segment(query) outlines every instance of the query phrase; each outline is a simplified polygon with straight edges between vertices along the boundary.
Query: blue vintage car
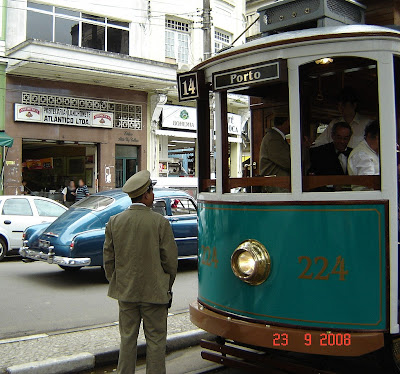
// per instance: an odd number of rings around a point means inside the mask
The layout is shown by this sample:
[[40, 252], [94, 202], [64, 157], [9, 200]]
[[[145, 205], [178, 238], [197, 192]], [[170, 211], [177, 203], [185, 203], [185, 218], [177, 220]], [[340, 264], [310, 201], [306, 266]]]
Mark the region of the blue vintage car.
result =
[[[26, 229], [24, 233], [23, 245], [19, 252], [24, 259], [39, 260], [58, 265], [65, 270], [76, 270], [86, 266], [103, 266], [103, 247], [105, 232], [105, 227], [110, 217], [123, 211], [131, 205], [131, 201], [127, 194], [120, 189], [116, 189], [94, 194], [75, 204], [52, 223], [41, 224], [32, 226]], [[155, 200], [153, 210], [163, 215], [170, 221], [178, 248], [179, 258], [197, 258], [197, 209], [195, 201], [189, 194], [178, 190], [154, 188]]]

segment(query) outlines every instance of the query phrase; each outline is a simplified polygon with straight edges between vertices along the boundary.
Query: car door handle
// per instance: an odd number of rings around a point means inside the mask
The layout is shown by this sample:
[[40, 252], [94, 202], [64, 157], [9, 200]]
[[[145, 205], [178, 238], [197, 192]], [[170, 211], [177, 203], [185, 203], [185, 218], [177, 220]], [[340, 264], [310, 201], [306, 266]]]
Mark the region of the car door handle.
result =
[[173, 217], [169, 219], [171, 220], [169, 221], [174, 222], [178, 221], [178, 218], [175, 218]]
[[4, 223], [5, 224], [7, 225], [11, 224], [11, 221], [9, 220], [5, 220]]

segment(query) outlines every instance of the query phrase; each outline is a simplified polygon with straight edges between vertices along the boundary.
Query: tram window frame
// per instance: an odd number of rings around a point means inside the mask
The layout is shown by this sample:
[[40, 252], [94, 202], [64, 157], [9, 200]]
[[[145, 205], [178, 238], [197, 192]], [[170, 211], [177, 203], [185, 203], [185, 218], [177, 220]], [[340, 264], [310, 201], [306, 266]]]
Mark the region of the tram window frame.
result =
[[[287, 79], [281, 81], [272, 83], [264, 83], [240, 90], [225, 90], [218, 93], [220, 95], [221, 117], [221, 133], [222, 147], [221, 151], [222, 157], [222, 191], [224, 194], [241, 192], [248, 193], [261, 193], [274, 194], [279, 193], [288, 194], [292, 193], [291, 178], [291, 166], [289, 169], [289, 176], [266, 175], [264, 176], [254, 176], [255, 173], [259, 174], [259, 157], [253, 160], [253, 149], [256, 142], [261, 146], [262, 141], [265, 135], [265, 130], [274, 126], [272, 120], [276, 117], [287, 117], [290, 123], [289, 114], [290, 107], [289, 102], [289, 85]], [[249, 98], [250, 123], [250, 144], [251, 152], [250, 163], [251, 175], [247, 177], [230, 177], [229, 148], [228, 113], [229, 113], [228, 102], [228, 94], [235, 94], [244, 95]], [[258, 124], [258, 129], [262, 131], [255, 132], [254, 120], [252, 113], [251, 106], [262, 108], [263, 100], [267, 100], [267, 97], [272, 103], [277, 97], [278, 99], [272, 107], [268, 124], [264, 123], [264, 117], [261, 116], [262, 125]], [[266, 92], [274, 92], [269, 96], [264, 94]], [[290, 132], [287, 136], [288, 142], [290, 142]], [[252, 167], [255, 165], [257, 171]]]
[[[337, 109], [337, 94], [345, 87], [351, 87], [358, 97], [366, 96], [368, 100], [358, 100], [356, 110], [360, 124], [367, 125], [374, 120], [379, 120], [379, 103], [377, 61], [369, 58], [342, 56], [333, 59], [333, 63], [325, 65], [317, 65], [314, 60], [299, 66], [300, 113], [300, 122], [302, 138], [302, 154], [307, 152], [304, 140], [305, 135], [313, 139], [313, 135], [310, 131], [313, 126], [324, 121], [315, 122], [315, 115], [325, 116], [325, 120], [330, 116], [328, 123], [330, 124], [326, 131], [331, 131], [333, 123], [340, 121], [340, 114]], [[307, 193], [316, 192], [362, 191], [381, 190], [382, 177], [379, 156], [379, 175], [327, 175], [323, 170], [318, 172], [319, 175], [313, 175], [312, 167], [306, 167], [302, 161], [302, 191]], [[365, 118], [358, 114], [358, 110], [363, 113]], [[312, 101], [320, 103], [319, 107]]]

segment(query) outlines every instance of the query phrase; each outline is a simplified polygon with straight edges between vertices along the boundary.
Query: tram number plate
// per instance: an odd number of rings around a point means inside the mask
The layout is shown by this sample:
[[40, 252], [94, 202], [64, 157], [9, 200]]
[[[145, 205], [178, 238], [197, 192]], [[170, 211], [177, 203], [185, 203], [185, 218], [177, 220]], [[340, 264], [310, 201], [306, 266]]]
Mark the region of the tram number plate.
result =
[[[311, 346], [316, 344], [322, 347], [330, 347], [337, 346], [335, 347], [346, 346], [351, 346], [351, 333], [332, 333], [328, 332], [326, 333], [315, 334], [305, 333], [304, 336], [304, 346]], [[272, 343], [274, 347], [285, 347], [290, 345], [290, 337], [288, 333], [274, 333]]]
[[[302, 273], [297, 277], [300, 279], [328, 280], [332, 276], [338, 276], [337, 279], [341, 281], [345, 281], [345, 277], [348, 273], [348, 270], [345, 270], [345, 262], [342, 256], [338, 256], [334, 265], [330, 272], [327, 272], [327, 269], [330, 269], [328, 258], [320, 256], [314, 258], [314, 260], [308, 256], [299, 256], [298, 259], [299, 264], [305, 263], [305, 267]], [[312, 267], [316, 269], [319, 265], [319, 271], [314, 276], [314, 272], [310, 272]], [[313, 267], [313, 263], [315, 266]]]
[[206, 246], [202, 245], [201, 247], [200, 256], [201, 260], [201, 264], [212, 267], [213, 265], [216, 269], [218, 265], [218, 260], [217, 251], [216, 247], [210, 248], [210, 246]]

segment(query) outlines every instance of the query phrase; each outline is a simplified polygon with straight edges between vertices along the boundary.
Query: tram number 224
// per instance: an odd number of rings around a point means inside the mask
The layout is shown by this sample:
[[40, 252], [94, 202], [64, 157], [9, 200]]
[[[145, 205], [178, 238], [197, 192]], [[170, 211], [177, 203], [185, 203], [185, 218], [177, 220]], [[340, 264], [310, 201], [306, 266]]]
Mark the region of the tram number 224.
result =
[[[331, 275], [337, 275], [340, 281], [345, 281], [345, 277], [348, 273], [348, 270], [345, 270], [345, 264], [344, 260], [341, 255], [337, 257], [335, 264], [329, 274], [327, 270], [329, 266], [329, 262], [327, 258], [320, 256], [314, 258], [314, 262], [311, 257], [305, 256], [299, 256], [298, 259], [299, 264], [304, 262], [306, 265], [302, 273], [297, 277], [300, 279], [328, 280]], [[309, 272], [313, 264], [320, 266], [319, 272], [314, 276], [314, 272]]]
[[218, 260], [216, 247], [210, 248], [210, 246], [206, 246], [202, 245], [201, 248], [201, 254], [200, 252], [201, 259], [201, 263], [204, 265], [217, 268], [218, 264]]

